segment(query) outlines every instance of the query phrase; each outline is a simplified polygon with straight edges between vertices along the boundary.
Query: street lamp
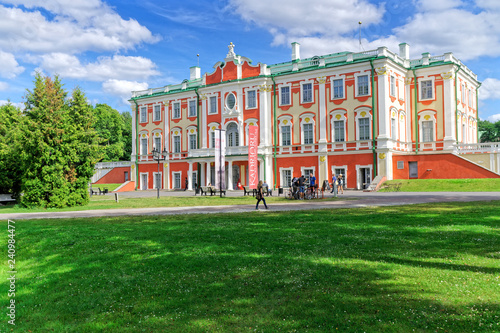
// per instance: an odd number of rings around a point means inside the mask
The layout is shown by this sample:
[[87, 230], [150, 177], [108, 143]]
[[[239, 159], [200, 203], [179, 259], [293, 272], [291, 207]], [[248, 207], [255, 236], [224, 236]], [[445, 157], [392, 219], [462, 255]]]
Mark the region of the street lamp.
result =
[[[154, 147], [152, 153], [153, 155], [153, 159], [158, 162], [158, 169], [157, 176], [161, 175], [160, 174], [159, 171], [159, 167], [160, 161], [164, 161], [166, 158], [166, 156], [168, 153], [165, 148], [162, 152], [161, 150], [161, 152], [155, 148], [157, 147]], [[159, 199], [160, 184], [160, 180], [157, 180], [157, 199]]]

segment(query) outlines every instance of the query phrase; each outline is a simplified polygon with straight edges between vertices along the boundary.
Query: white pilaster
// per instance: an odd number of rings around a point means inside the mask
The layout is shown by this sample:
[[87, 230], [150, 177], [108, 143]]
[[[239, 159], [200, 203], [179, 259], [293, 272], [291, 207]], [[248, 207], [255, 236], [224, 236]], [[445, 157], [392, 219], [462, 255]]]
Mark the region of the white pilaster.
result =
[[325, 87], [326, 77], [317, 77], [319, 92], [318, 102], [319, 104], [319, 127], [320, 131], [319, 136], [319, 150], [324, 152], [328, 149], [326, 145], [327, 141], [326, 135], [327, 131], [326, 125], [327, 127], [326, 106], [326, 98], [325, 96], [326, 92]]
[[[390, 104], [389, 93], [389, 85], [387, 72], [387, 68], [385, 67], [375, 68], [378, 75], [377, 95], [378, 127], [378, 148], [388, 148], [388, 141], [391, 137], [389, 132], [390, 126], [390, 117], [391, 117], [389, 108]], [[375, 93], [376, 92], [372, 91], [372, 98], [375, 98]]]
[[201, 109], [199, 117], [200, 117], [200, 129], [198, 129], [198, 133], [200, 133], [201, 137], [201, 148], [205, 149], [208, 147], [207, 144], [207, 121], [206, 116], [207, 118], [207, 100], [206, 96], [200, 97], [201, 101]]
[[456, 111], [455, 110], [455, 90], [454, 75], [452, 71], [445, 73], [440, 74], [443, 78], [443, 108], [444, 130], [444, 149], [449, 150], [453, 149], [453, 145], [456, 140], [455, 135], [456, 131], [455, 130], [456, 126], [455, 115]]
[[227, 188], [228, 190], [232, 190], [234, 188], [233, 185], [233, 178], [232, 161], [228, 161], [228, 175]]
[[188, 162], [189, 167], [188, 172], [188, 176], [187, 174], [188, 180], [188, 190], [192, 190], [193, 188], [192, 178], [193, 166], [193, 162]]

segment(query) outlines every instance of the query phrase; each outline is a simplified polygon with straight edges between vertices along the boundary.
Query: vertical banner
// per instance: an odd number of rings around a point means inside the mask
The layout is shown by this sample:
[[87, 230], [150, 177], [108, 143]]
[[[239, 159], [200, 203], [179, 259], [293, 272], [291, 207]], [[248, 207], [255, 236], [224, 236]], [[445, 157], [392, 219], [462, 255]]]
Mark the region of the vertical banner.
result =
[[215, 187], [218, 189], [226, 189], [225, 182], [225, 130], [217, 129], [215, 131]]
[[249, 137], [248, 154], [249, 176], [249, 185], [250, 189], [256, 189], [258, 182], [258, 163], [257, 159], [258, 139], [258, 126], [252, 126], [252, 125], [248, 127]]

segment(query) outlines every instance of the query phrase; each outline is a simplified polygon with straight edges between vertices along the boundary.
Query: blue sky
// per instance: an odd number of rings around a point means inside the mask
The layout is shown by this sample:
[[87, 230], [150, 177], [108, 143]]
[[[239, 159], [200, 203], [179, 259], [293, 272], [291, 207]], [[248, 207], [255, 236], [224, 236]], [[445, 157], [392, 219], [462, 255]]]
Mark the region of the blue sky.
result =
[[0, 105], [9, 100], [15, 104], [22, 103], [27, 88], [32, 90], [35, 71], [49, 75], [59, 74], [68, 91], [79, 85], [92, 103], [105, 103], [121, 111], [130, 111], [128, 100], [132, 90], [140, 90], [178, 83], [189, 77], [189, 67], [200, 65], [202, 74], [213, 71], [213, 65], [226, 57], [228, 44], [232, 42], [236, 45], [235, 52], [256, 62], [272, 64], [291, 60], [291, 42], [301, 43], [301, 58], [344, 51], [360, 51], [358, 38], [359, 20], [361, 24], [362, 48], [368, 51], [384, 45], [396, 53], [400, 42], [410, 43], [410, 58], [419, 58], [424, 51], [437, 56], [450, 51], [477, 74], [481, 82], [479, 111], [480, 119], [500, 120], [500, 0], [415, 0], [411, 1], [389, 0], [384, 1], [366, 0], [208, 0], [145, 0], [141, 1], [123, 0], [0, 0]]

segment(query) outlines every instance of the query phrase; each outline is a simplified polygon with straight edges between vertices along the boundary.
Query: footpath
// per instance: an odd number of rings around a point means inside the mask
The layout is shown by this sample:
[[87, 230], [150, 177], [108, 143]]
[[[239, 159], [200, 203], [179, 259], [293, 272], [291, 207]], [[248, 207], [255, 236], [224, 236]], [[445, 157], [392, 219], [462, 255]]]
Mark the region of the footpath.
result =
[[[268, 212], [299, 210], [331, 209], [342, 208], [353, 208], [433, 203], [438, 202], [463, 202], [500, 200], [500, 192], [379, 192], [347, 191], [339, 196], [339, 200], [333, 201], [314, 200], [288, 201], [280, 203], [268, 203], [269, 210], [265, 210], [262, 203], [259, 206], [259, 212], [264, 214]], [[240, 213], [255, 212], [255, 205], [256, 201], [249, 197], [251, 204], [243, 205], [199, 206], [117, 209], [53, 212], [21, 213], [0, 214], [0, 220], [8, 220], [61, 218], [76, 218], [114, 216], [163, 215], [186, 214]], [[121, 192], [119, 197], [156, 197], [156, 191]], [[161, 196], [193, 196], [193, 191], [179, 192], [166, 192], [161, 192]], [[241, 196], [241, 192], [228, 192], [228, 196]]]

